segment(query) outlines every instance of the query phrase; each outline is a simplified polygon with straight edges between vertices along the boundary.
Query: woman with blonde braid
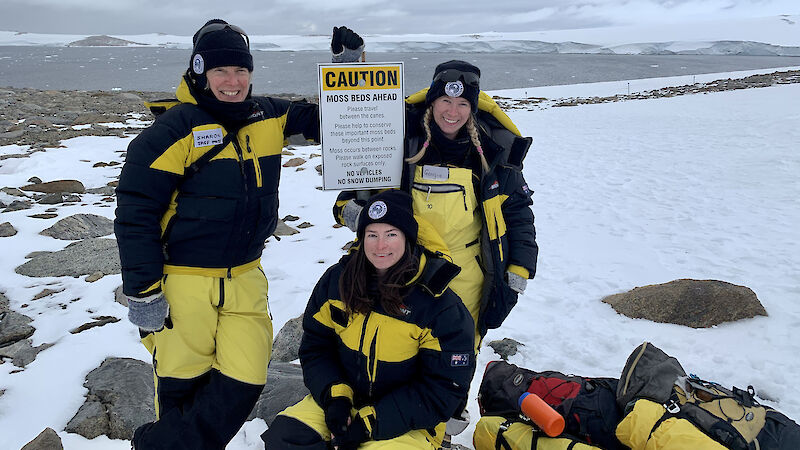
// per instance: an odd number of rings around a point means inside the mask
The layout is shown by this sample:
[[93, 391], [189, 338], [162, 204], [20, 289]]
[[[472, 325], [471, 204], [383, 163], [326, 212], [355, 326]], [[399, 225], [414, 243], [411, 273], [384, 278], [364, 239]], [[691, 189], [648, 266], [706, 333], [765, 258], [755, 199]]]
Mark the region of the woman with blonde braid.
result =
[[[530, 191], [521, 171], [523, 160], [533, 139], [522, 137], [508, 117], [490, 97], [479, 90], [480, 68], [463, 61], [454, 60], [437, 65], [430, 88], [407, 97], [405, 149], [406, 163], [404, 167], [401, 189], [412, 194], [414, 214], [424, 219], [437, 230], [447, 245], [453, 260], [462, 270], [449, 286], [466, 305], [475, 323], [476, 337], [476, 354], [481, 339], [489, 329], [500, 326], [535, 273], [538, 252]], [[339, 223], [356, 230], [363, 197], [357, 192], [342, 192], [334, 207], [334, 215]]]

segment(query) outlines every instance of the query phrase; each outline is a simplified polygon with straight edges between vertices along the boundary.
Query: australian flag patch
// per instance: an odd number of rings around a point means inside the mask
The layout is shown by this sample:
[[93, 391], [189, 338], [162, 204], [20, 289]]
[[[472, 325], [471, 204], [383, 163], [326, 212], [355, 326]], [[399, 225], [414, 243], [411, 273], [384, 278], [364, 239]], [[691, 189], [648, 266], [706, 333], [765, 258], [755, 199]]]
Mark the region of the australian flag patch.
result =
[[469, 353], [463, 353], [459, 354], [452, 354], [451, 359], [451, 366], [453, 367], [468, 366], [470, 357]]

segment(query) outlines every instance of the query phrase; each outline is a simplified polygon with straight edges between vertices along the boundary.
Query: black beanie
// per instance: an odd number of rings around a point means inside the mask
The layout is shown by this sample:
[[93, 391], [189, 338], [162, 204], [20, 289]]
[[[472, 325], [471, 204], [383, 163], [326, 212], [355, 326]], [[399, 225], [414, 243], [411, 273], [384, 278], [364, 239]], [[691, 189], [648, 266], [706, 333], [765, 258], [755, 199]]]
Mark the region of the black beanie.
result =
[[230, 25], [222, 19], [211, 19], [193, 35], [193, 49], [190, 61], [190, 74], [202, 90], [206, 87], [206, 72], [210, 69], [223, 66], [235, 66], [247, 68], [251, 73], [254, 67], [247, 36], [240, 28]]
[[425, 102], [426, 106], [430, 106], [436, 99], [445, 95], [452, 97], [463, 97], [471, 104], [473, 113], [477, 112], [478, 106], [480, 72], [479, 68], [467, 62], [459, 60], [452, 60], [440, 64], [436, 67], [432, 82], [426, 96]]
[[395, 189], [391, 189], [373, 196], [369, 199], [363, 208], [359, 216], [357, 234], [358, 238], [362, 241], [364, 236], [366, 227], [370, 224], [375, 223], [385, 223], [394, 226], [404, 233], [406, 240], [413, 244], [417, 241], [418, 228], [418, 224], [413, 215], [412, 200], [411, 196], [405, 192]]

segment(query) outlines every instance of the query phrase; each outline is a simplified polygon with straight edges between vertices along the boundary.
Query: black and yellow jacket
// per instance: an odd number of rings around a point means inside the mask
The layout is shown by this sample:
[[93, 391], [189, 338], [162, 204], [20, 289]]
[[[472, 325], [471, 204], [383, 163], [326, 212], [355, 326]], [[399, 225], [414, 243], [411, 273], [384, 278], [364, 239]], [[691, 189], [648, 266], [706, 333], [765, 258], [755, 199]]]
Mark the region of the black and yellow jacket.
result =
[[[534, 277], [537, 264], [538, 252], [533, 214], [531, 210], [533, 192], [529, 187], [522, 174], [522, 163], [532, 142], [531, 138], [523, 137], [510, 119], [489, 95], [481, 91], [479, 97], [478, 111], [476, 115], [481, 143], [490, 169], [488, 173], [482, 174], [476, 159], [462, 162], [457, 167], [473, 167], [474, 183], [482, 218], [480, 241], [485, 281], [481, 301], [481, 311], [477, 326], [480, 334], [484, 335], [486, 330], [499, 327], [517, 301], [517, 293], [509, 288], [505, 272], [510, 271], [528, 280]], [[422, 124], [422, 117], [425, 111], [424, 99], [428, 89], [424, 89], [406, 98], [406, 121], [405, 158], [415, 155], [425, 141], [425, 133]], [[342, 210], [347, 201], [356, 197], [356, 191], [344, 191], [339, 195], [333, 209], [335, 219], [343, 225]], [[415, 165], [404, 163], [401, 189], [411, 193], [414, 180]], [[425, 164], [441, 165], [431, 148], [417, 165], [421, 166]], [[456, 142], [466, 147], [462, 154], [475, 156], [475, 152], [469, 150], [473, 143], [463, 134]]]
[[186, 176], [188, 167], [230, 132], [215, 116], [198, 105], [198, 96], [184, 79], [176, 91], [177, 99], [146, 129], [130, 143], [118, 186], [115, 231], [120, 252], [124, 294], [134, 296], [158, 292], [163, 275], [171, 273], [182, 273], [215, 276], [233, 276], [258, 265], [265, 241], [276, 228], [278, 209], [278, 189], [281, 153], [286, 136], [300, 133], [317, 141], [320, 133], [317, 105], [265, 97], [253, 97], [253, 112], [241, 122], [235, 139], [193, 176]]
[[340, 275], [350, 255], [346, 255], [323, 275], [315, 287], [305, 312], [303, 324], [304, 333], [299, 352], [305, 383], [317, 403], [324, 406], [331, 397], [348, 396], [370, 426], [372, 439], [379, 440], [394, 438], [412, 430], [431, 430], [437, 425], [448, 420], [468, 393], [475, 366], [473, 355], [474, 327], [468, 311], [460, 299], [446, 286], [459, 271], [456, 266], [426, 251], [420, 255], [420, 268], [416, 277], [409, 282], [402, 317], [392, 316], [384, 312], [378, 304], [371, 313], [347, 315], [338, 288]]

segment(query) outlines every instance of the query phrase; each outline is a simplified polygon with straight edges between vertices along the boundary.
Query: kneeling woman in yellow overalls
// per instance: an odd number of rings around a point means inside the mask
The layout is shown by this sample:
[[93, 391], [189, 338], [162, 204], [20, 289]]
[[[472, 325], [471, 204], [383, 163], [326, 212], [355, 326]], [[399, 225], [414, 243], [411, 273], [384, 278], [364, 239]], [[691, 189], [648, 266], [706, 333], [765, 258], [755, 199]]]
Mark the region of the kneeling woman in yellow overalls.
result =
[[324, 274], [315, 287], [306, 309], [303, 321], [304, 336], [299, 350], [305, 383], [312, 394], [280, 413], [263, 436], [267, 449], [310, 448], [326, 449], [331, 444], [340, 450], [381, 448], [402, 449], [439, 448], [444, 434], [444, 423], [451, 417], [467, 394], [475, 366], [473, 355], [474, 329], [469, 311], [447, 286], [459, 271], [458, 267], [417, 245], [418, 225], [413, 216], [411, 196], [399, 190], [391, 190], [372, 197], [362, 210], [357, 233], [359, 245]]

